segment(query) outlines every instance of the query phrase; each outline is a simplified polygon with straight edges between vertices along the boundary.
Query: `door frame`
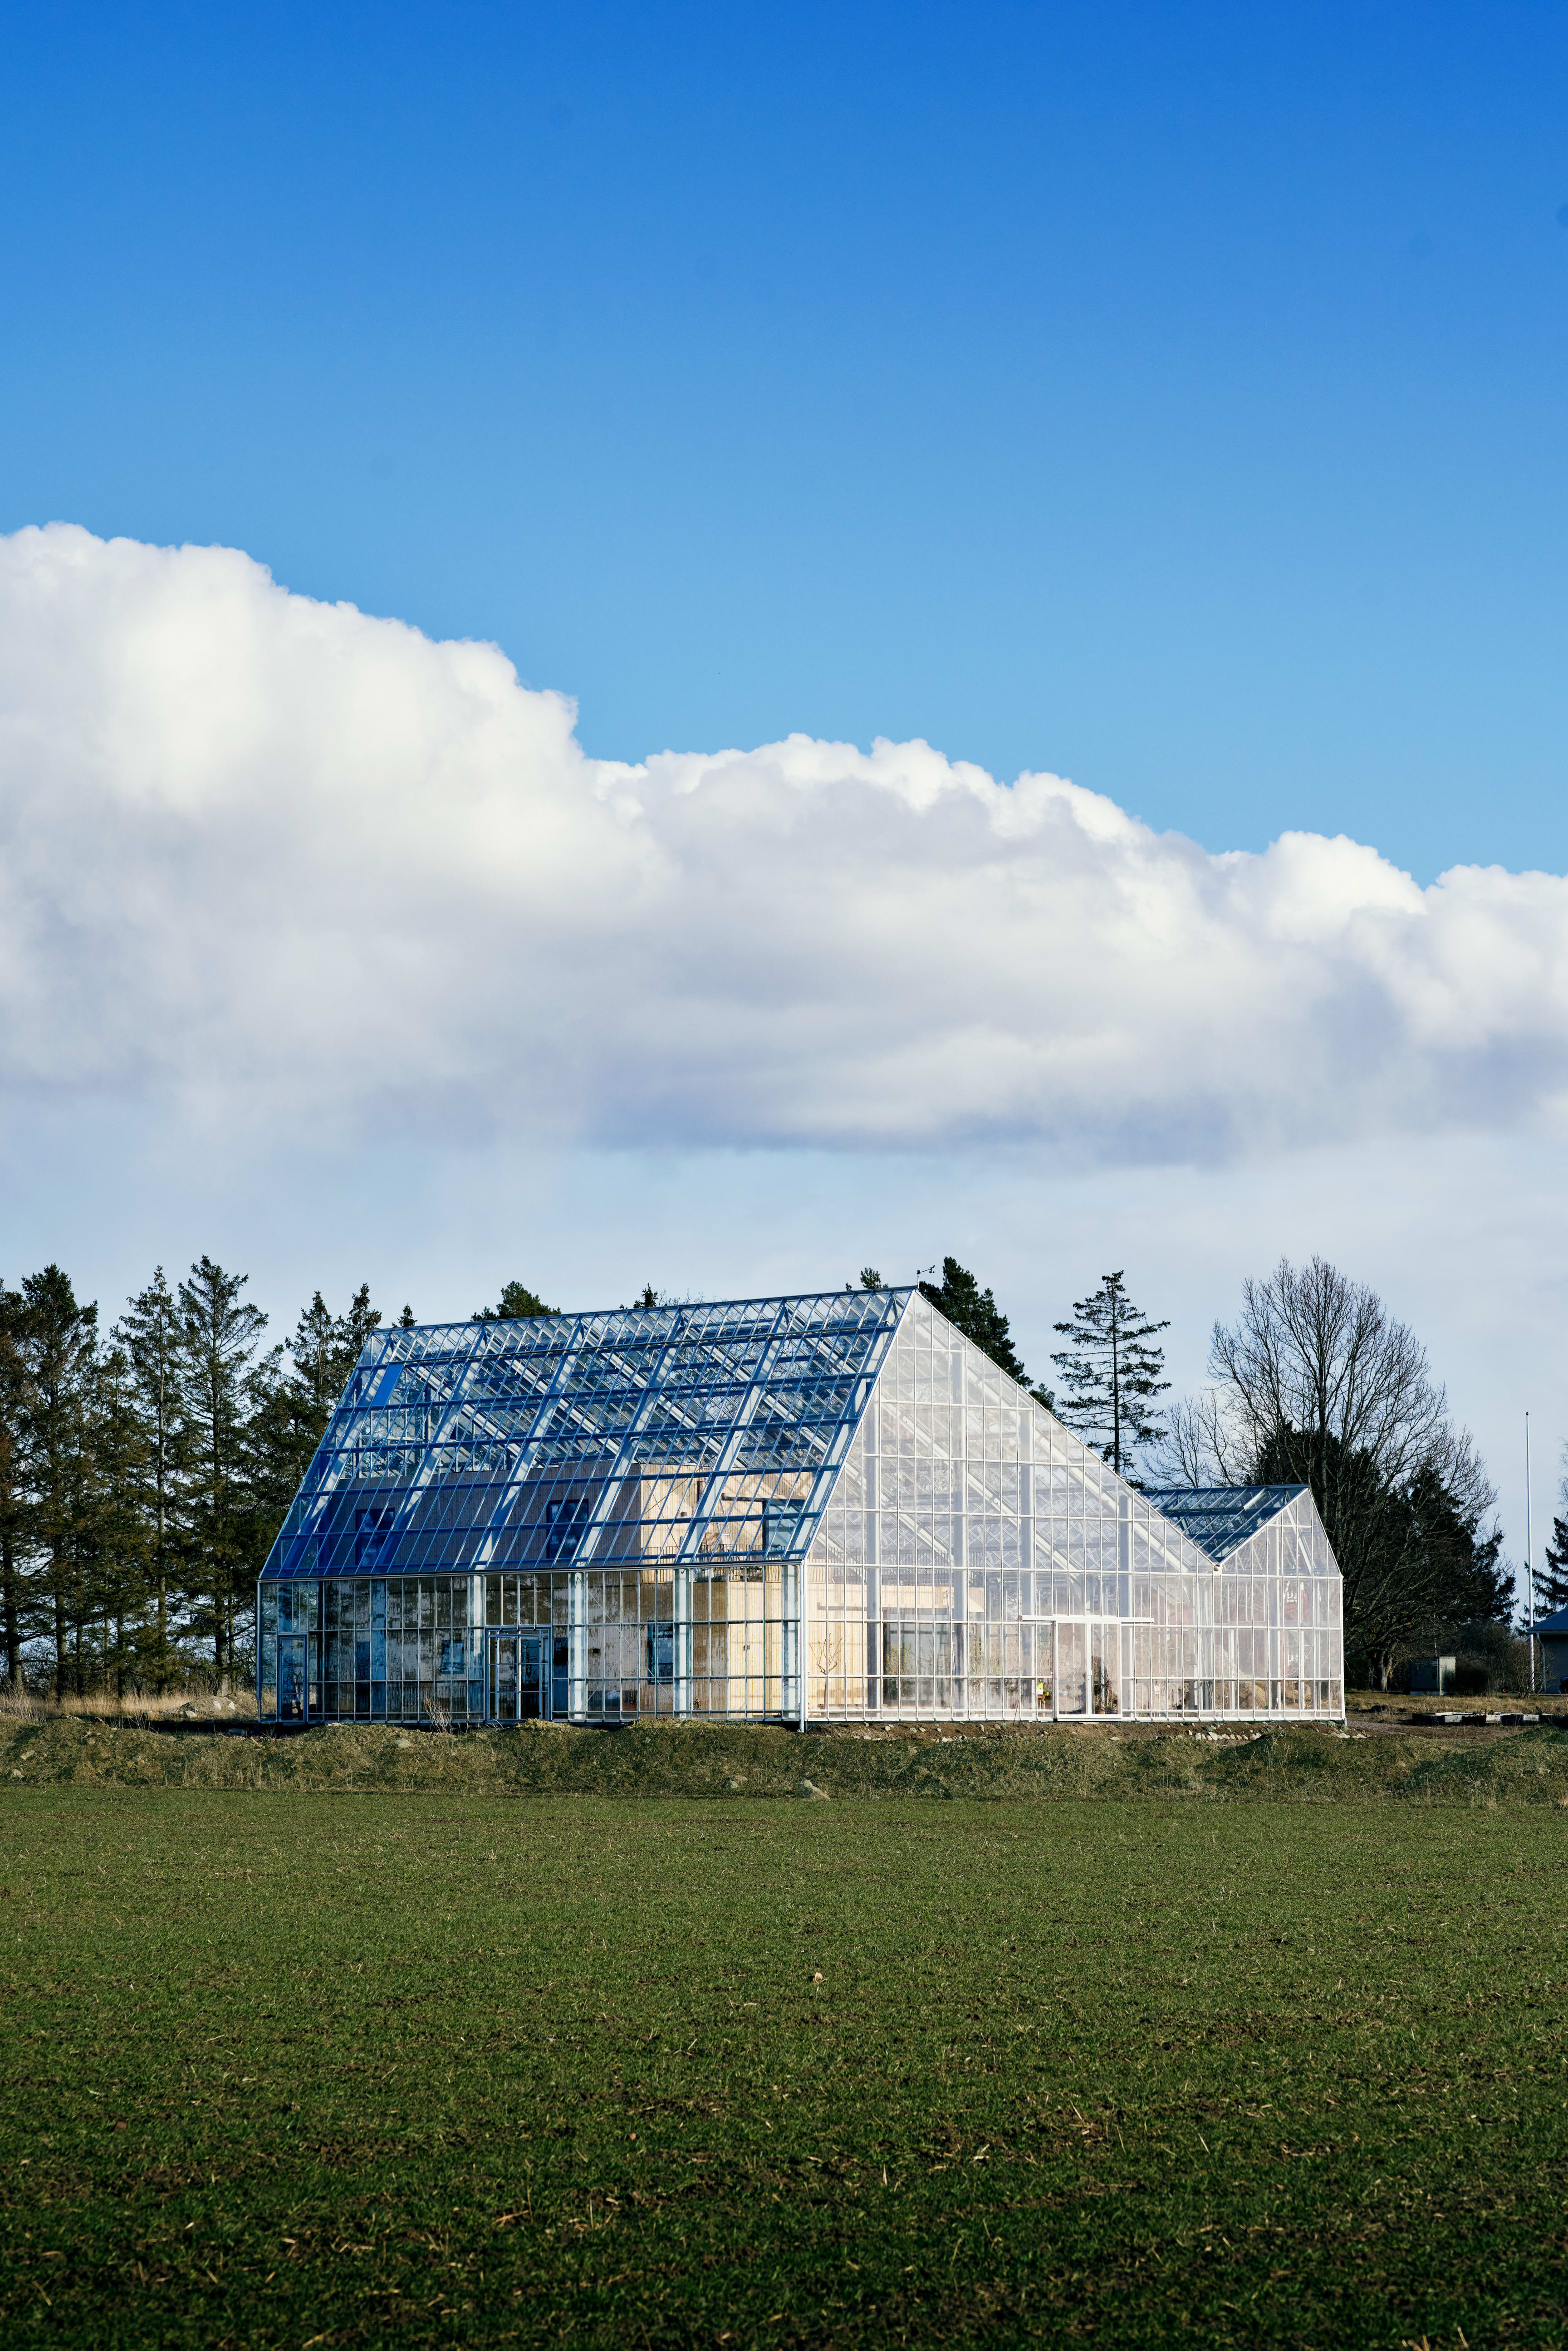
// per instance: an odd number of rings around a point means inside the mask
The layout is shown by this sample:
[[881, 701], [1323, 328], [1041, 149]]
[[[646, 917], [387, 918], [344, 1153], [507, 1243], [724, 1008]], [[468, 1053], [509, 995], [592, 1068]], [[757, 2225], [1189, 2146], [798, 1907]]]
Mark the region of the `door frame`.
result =
[[[534, 1641], [539, 1646], [538, 1691], [539, 1706], [536, 1718], [516, 1712], [507, 1728], [527, 1719], [549, 1720], [552, 1717], [551, 1692], [553, 1656], [552, 1632], [549, 1626], [526, 1625], [487, 1626], [486, 1631], [485, 1720], [488, 1723], [502, 1723], [498, 1708], [498, 1678], [497, 1669], [498, 1644]], [[519, 1694], [523, 1685], [520, 1671], [515, 1683]]]
[[[310, 1719], [308, 1634], [290, 1632], [277, 1635], [277, 1719], [281, 1721], [308, 1722]], [[283, 1653], [286, 1646], [298, 1653], [298, 1664], [299, 1712], [286, 1714], [283, 1710]]]

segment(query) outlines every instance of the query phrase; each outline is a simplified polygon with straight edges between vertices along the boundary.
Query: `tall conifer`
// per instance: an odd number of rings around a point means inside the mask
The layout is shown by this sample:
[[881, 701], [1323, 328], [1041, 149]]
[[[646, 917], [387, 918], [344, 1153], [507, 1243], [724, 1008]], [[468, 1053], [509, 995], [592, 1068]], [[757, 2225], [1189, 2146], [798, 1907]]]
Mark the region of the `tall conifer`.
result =
[[1001, 1312], [989, 1288], [981, 1290], [977, 1277], [951, 1256], [944, 1258], [940, 1286], [922, 1279], [919, 1285], [922, 1294], [957, 1329], [1012, 1378], [1027, 1385], [1027, 1375], [1010, 1338], [1009, 1318]]
[[170, 1671], [171, 1593], [178, 1573], [185, 1422], [182, 1408], [182, 1325], [180, 1309], [160, 1265], [147, 1287], [131, 1301], [113, 1335], [127, 1355], [130, 1377], [142, 1426], [141, 1494], [152, 1600], [155, 1612], [142, 1659], [160, 1688], [165, 1685]]
[[1166, 1433], [1154, 1419], [1155, 1400], [1170, 1386], [1162, 1377], [1164, 1351], [1153, 1343], [1169, 1322], [1151, 1322], [1130, 1301], [1122, 1270], [1103, 1275], [1099, 1290], [1073, 1305], [1071, 1319], [1053, 1326], [1070, 1343], [1051, 1359], [1062, 1372], [1065, 1394], [1056, 1407], [1059, 1416], [1080, 1434], [1120, 1475], [1131, 1469], [1135, 1448], [1162, 1442]]
[[96, 1304], [78, 1304], [70, 1280], [57, 1265], [51, 1264], [22, 1282], [16, 1328], [22, 1360], [21, 1435], [24, 1501], [23, 1533], [37, 1614], [47, 1629], [54, 1651], [54, 1684], [57, 1696], [64, 1697], [80, 1673], [79, 1644], [72, 1642], [84, 1609], [83, 1459], [98, 1338]]
[[231, 1275], [204, 1254], [179, 1289], [181, 1436], [184, 1450], [186, 1546], [189, 1592], [198, 1624], [211, 1637], [214, 1667], [221, 1681], [232, 1670], [236, 1602], [243, 1606], [259, 1561], [255, 1557], [259, 1532], [250, 1489], [248, 1428], [260, 1386], [273, 1363], [258, 1367], [256, 1358], [267, 1316], [240, 1295], [249, 1277]]
[[1545, 1545], [1543, 1567], [1535, 1576], [1535, 1615], [1539, 1617], [1568, 1606], [1568, 1479], [1564, 1479], [1558, 1513], [1554, 1516], [1552, 1537]]
[[5, 1686], [14, 1693], [20, 1690], [22, 1680], [23, 1605], [22, 1576], [25, 1542], [24, 1407], [26, 1387], [25, 1359], [21, 1344], [22, 1297], [0, 1282], [0, 1635], [4, 1639]]

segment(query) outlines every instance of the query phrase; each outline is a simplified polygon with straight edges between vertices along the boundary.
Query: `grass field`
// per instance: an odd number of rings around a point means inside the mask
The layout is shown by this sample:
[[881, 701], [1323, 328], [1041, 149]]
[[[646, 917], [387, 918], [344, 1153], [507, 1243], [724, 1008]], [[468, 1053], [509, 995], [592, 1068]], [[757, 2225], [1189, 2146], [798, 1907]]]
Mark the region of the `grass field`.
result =
[[1494, 1745], [1516, 1760], [1507, 1795], [1435, 1802], [1104, 1800], [777, 1802], [377, 1789], [290, 1791], [5, 1783], [0, 2332], [6, 2344], [329, 2346], [372, 2341], [763, 2346], [1080, 2339], [1095, 2344], [1559, 2345], [1568, 2332], [1568, 2050], [1561, 2022], [1568, 1815], [1537, 1795], [1562, 1783], [1528, 1759], [1547, 1731]]

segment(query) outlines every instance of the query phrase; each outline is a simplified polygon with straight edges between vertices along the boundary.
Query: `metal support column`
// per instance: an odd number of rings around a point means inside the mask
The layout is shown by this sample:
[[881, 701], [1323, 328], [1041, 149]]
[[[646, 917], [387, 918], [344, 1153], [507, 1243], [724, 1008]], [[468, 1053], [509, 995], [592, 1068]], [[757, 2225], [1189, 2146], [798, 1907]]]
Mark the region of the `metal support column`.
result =
[[694, 1710], [693, 1672], [692, 1569], [688, 1563], [676, 1562], [673, 1578], [673, 1671], [674, 1711], [678, 1716], [689, 1716]]
[[569, 1716], [573, 1720], [582, 1719], [587, 1714], [586, 1687], [587, 1614], [586, 1573], [577, 1569], [569, 1575], [568, 1659]]
[[802, 1669], [803, 1645], [800, 1610], [803, 1583], [800, 1561], [787, 1557], [781, 1564], [781, 1705], [784, 1717], [796, 1722], [798, 1728], [804, 1730], [806, 1702]]

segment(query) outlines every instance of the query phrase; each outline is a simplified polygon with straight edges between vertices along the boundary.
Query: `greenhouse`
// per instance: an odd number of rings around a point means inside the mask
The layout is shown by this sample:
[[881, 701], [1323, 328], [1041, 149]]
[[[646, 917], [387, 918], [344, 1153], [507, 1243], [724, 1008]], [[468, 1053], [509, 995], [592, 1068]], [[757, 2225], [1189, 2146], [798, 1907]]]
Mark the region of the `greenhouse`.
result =
[[271, 1720], [619, 1724], [659, 1716], [810, 1722], [1338, 1718], [1343, 1713], [1340, 1575], [1308, 1489], [1295, 1487], [1135, 1490], [910, 1288], [372, 1331], [258, 1582], [257, 1709]]

